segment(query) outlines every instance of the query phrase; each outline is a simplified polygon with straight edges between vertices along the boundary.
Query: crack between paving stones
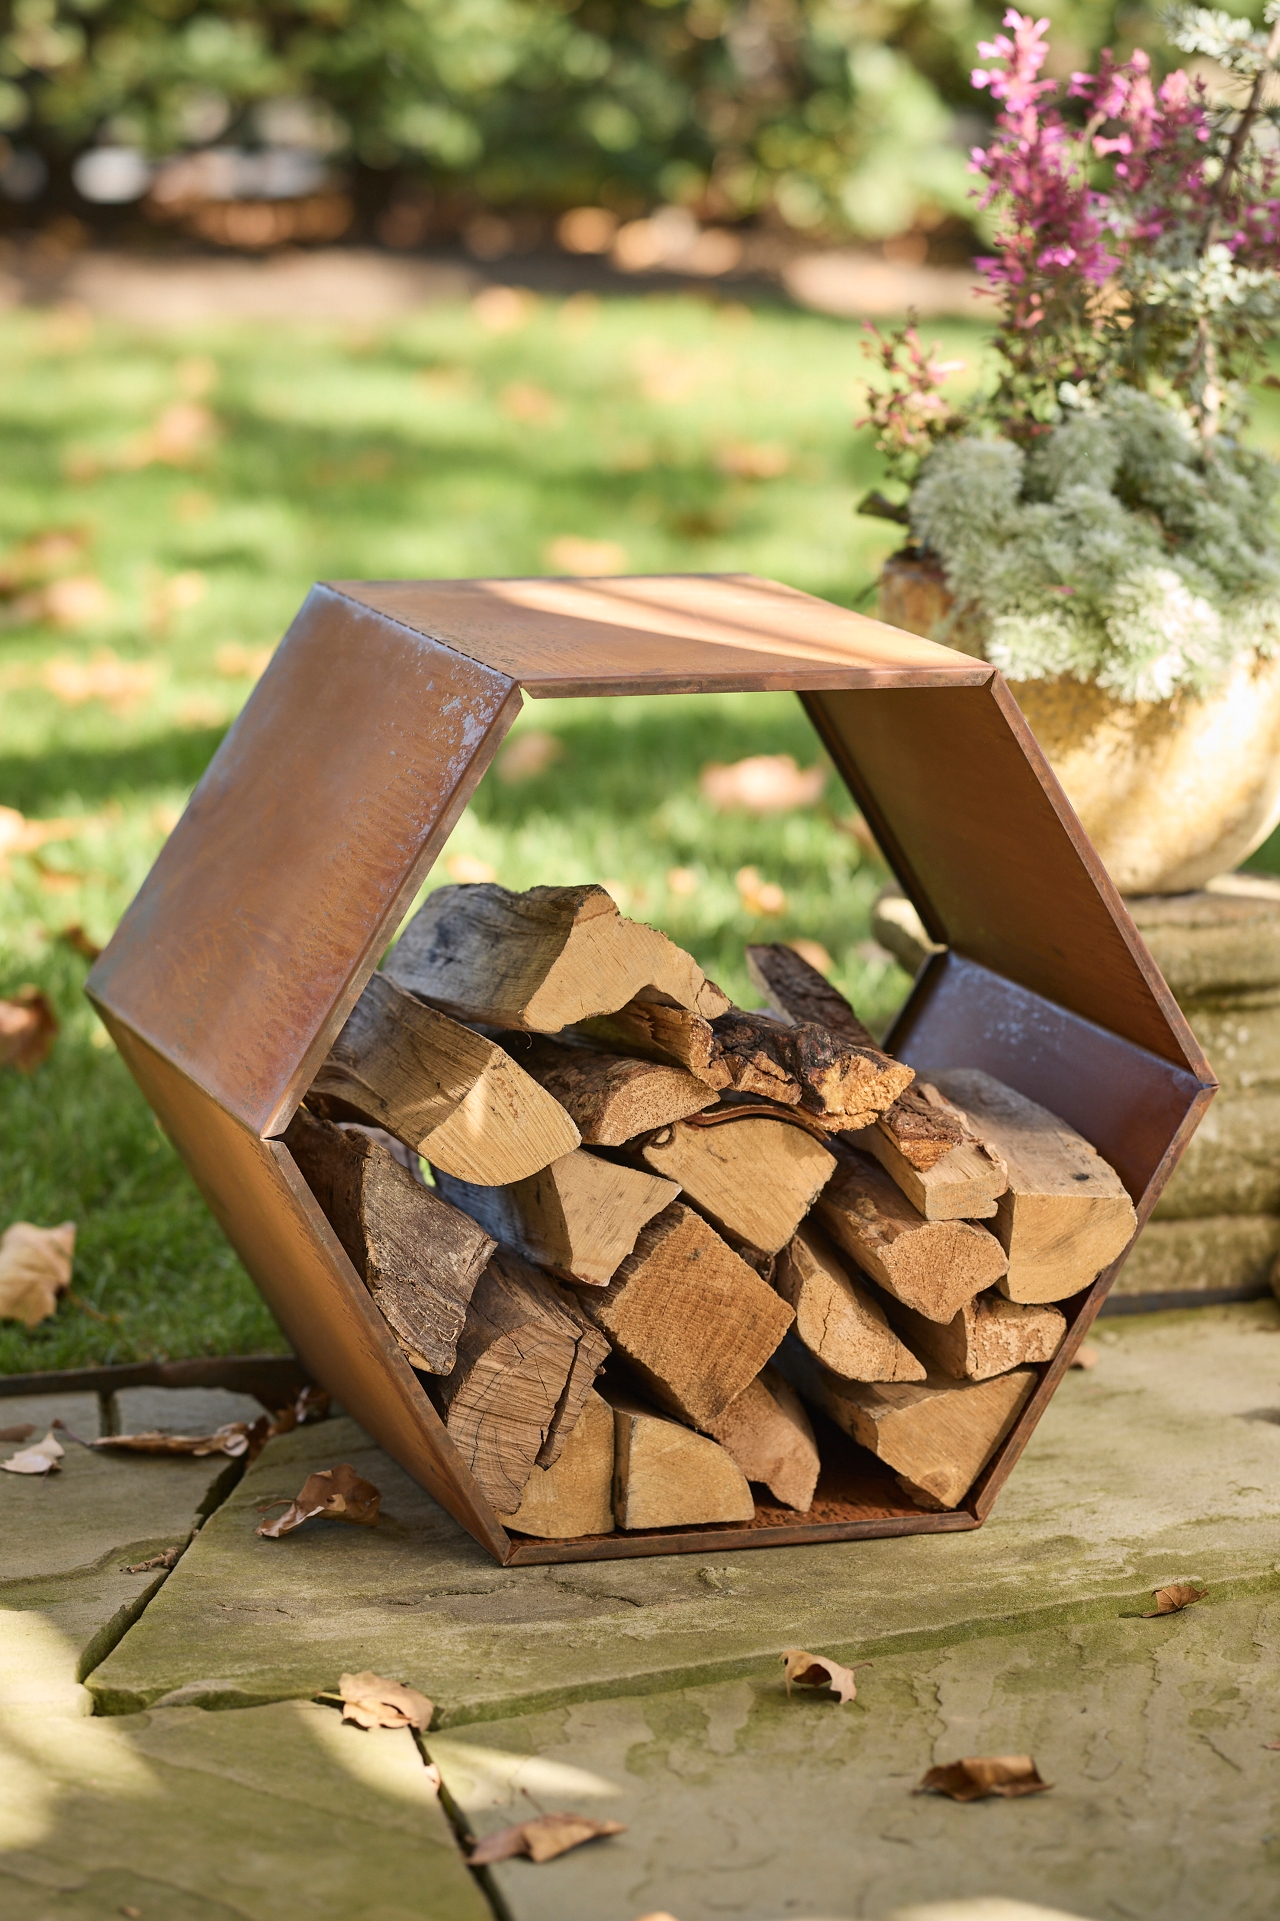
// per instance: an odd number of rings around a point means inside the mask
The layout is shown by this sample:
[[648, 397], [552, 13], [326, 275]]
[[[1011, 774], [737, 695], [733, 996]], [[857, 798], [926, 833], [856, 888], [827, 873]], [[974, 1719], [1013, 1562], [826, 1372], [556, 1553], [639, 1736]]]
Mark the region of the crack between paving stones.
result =
[[426, 1766], [435, 1768], [438, 1784], [437, 1792], [441, 1808], [449, 1824], [468, 1872], [496, 1917], [496, 1921], [515, 1921], [488, 1869], [472, 1867], [469, 1860], [470, 1849], [475, 1845], [476, 1837], [462, 1809], [445, 1785], [441, 1771], [434, 1762], [429, 1749], [429, 1733], [420, 1733], [415, 1730], [412, 1736]]

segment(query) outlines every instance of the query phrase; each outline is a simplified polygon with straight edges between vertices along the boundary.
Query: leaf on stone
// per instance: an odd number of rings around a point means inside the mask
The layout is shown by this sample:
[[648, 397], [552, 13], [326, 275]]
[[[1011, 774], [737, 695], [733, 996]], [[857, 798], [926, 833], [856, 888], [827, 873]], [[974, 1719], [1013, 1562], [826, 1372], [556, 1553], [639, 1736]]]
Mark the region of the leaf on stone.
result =
[[131, 1435], [101, 1436], [88, 1444], [93, 1448], [158, 1455], [177, 1456], [187, 1455], [202, 1458], [219, 1452], [236, 1459], [250, 1452], [260, 1428], [265, 1441], [268, 1425], [265, 1415], [252, 1424], [241, 1421], [226, 1424], [210, 1435], [197, 1436], [154, 1430]]
[[59, 1030], [59, 1025], [51, 1003], [43, 992], [34, 986], [24, 986], [10, 999], [0, 999], [0, 1066], [11, 1066], [24, 1073], [31, 1073], [48, 1057]]
[[1280, 1740], [1274, 1742], [1263, 1744], [1266, 1751], [1280, 1751]]
[[170, 1547], [138, 1563], [125, 1566], [123, 1571], [133, 1574], [158, 1570], [170, 1570], [176, 1565], [183, 1551], [181, 1547]]
[[1041, 1778], [1033, 1758], [1023, 1755], [988, 1757], [970, 1757], [928, 1770], [914, 1792], [938, 1792], [963, 1803], [993, 1796], [1012, 1798], [1046, 1791], [1052, 1786]]
[[1155, 1608], [1146, 1612], [1142, 1618], [1152, 1618], [1178, 1612], [1206, 1598], [1207, 1589], [1197, 1589], [1192, 1585], [1183, 1583], [1170, 1585], [1153, 1591], [1152, 1597], [1156, 1603]]
[[14, 1222], [0, 1238], [0, 1319], [15, 1319], [31, 1329], [55, 1312], [58, 1297], [69, 1288], [76, 1233], [75, 1223], [67, 1222], [49, 1230], [26, 1222]]
[[434, 1708], [430, 1700], [415, 1689], [368, 1671], [353, 1675], [344, 1673], [340, 1678], [340, 1697], [344, 1705], [342, 1719], [365, 1729], [411, 1727], [423, 1732], [429, 1728]]
[[1069, 1365], [1072, 1369], [1083, 1370], [1092, 1369], [1098, 1362], [1100, 1358], [1098, 1350], [1088, 1345], [1082, 1345], [1077, 1351]]
[[50, 1429], [42, 1441], [33, 1447], [15, 1454], [1, 1464], [4, 1470], [13, 1473], [28, 1475], [43, 1475], [59, 1471], [65, 1451]]
[[[780, 1657], [784, 1666], [784, 1676], [788, 1699], [793, 1685], [821, 1688], [828, 1687], [835, 1695], [841, 1705], [856, 1699], [857, 1690], [853, 1677], [854, 1670], [824, 1657], [818, 1657], [799, 1649], [787, 1649]], [[854, 1667], [870, 1666], [871, 1662], [859, 1662]]]
[[482, 1866], [517, 1856], [526, 1856], [536, 1863], [546, 1862], [588, 1841], [625, 1832], [625, 1825], [614, 1821], [599, 1821], [574, 1813], [557, 1812], [546, 1814], [501, 1830], [478, 1843], [469, 1856], [469, 1865]]
[[35, 1424], [29, 1423], [19, 1423], [0, 1429], [0, 1442], [20, 1442], [28, 1439], [31, 1434], [35, 1432]]
[[332, 1469], [319, 1471], [308, 1476], [297, 1496], [286, 1505], [286, 1511], [274, 1520], [260, 1524], [255, 1532], [264, 1538], [275, 1539], [296, 1529], [312, 1518], [321, 1517], [368, 1526], [376, 1525], [381, 1499], [380, 1491], [371, 1483], [358, 1476], [352, 1466], [344, 1463]]

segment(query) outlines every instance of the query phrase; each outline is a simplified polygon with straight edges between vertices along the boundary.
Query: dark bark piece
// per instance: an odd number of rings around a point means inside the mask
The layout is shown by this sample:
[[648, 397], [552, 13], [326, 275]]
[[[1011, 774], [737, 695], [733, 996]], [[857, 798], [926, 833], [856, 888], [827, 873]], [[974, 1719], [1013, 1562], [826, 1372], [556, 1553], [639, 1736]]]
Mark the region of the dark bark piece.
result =
[[317, 1118], [302, 1109], [295, 1116], [283, 1138], [321, 1209], [412, 1364], [432, 1374], [447, 1375], [455, 1364], [457, 1343], [476, 1284], [497, 1245], [477, 1223], [417, 1180], [389, 1151], [363, 1134]]
[[[872, 1034], [858, 1018], [848, 1001], [820, 972], [784, 943], [747, 947], [748, 972], [775, 1014], [792, 1023], [817, 1022], [838, 1038], [864, 1049], [881, 1052]], [[963, 1127], [917, 1086], [908, 1086], [877, 1122], [910, 1165], [923, 1171], [963, 1142]]]
[[813, 1022], [790, 1027], [764, 1014], [734, 1009], [711, 1023], [732, 1088], [805, 1109], [828, 1131], [836, 1132], [869, 1125], [896, 1100], [913, 1079], [913, 1070], [875, 1049], [862, 1047], [832, 1035], [829, 1030]]
[[578, 1128], [584, 1145], [620, 1146], [639, 1135], [669, 1125], [715, 1103], [716, 1091], [683, 1067], [507, 1031], [498, 1037], [516, 1062], [560, 1103]]
[[[940, 1142], [942, 1152], [925, 1154], [916, 1151], [918, 1142], [911, 1148], [916, 1161], [909, 1160], [886, 1122], [900, 1123], [902, 1101], [874, 1126], [845, 1136], [848, 1142], [873, 1156], [913, 1205], [927, 1220], [990, 1219], [996, 1215], [998, 1199], [1008, 1185], [1005, 1161], [965, 1128], [961, 1144], [948, 1148]], [[924, 1090], [917, 1083], [902, 1100], [936, 1092], [931, 1088]], [[957, 1110], [951, 1109], [958, 1125], [963, 1124]]]
[[607, 1288], [577, 1293], [584, 1310], [664, 1407], [694, 1425], [706, 1427], [757, 1375], [789, 1328], [794, 1315], [760, 1276], [726, 1244], [696, 1212], [676, 1201], [646, 1226]]
[[462, 1458], [499, 1513], [516, 1513], [534, 1466], [554, 1466], [565, 1440], [576, 1426], [596, 1373], [608, 1355], [608, 1344], [561, 1291], [510, 1251], [498, 1250], [478, 1282], [459, 1343], [457, 1362], [451, 1373], [433, 1386], [449, 1433]]

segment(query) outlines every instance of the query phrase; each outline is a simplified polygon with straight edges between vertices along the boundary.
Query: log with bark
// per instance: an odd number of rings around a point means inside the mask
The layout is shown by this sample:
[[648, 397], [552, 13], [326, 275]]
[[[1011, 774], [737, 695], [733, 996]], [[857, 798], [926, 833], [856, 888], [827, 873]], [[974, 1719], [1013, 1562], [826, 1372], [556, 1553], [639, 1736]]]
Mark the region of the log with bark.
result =
[[632, 1251], [642, 1227], [680, 1194], [679, 1182], [610, 1161], [580, 1148], [520, 1182], [502, 1187], [479, 1186], [456, 1180], [441, 1170], [435, 1170], [438, 1190], [452, 1205], [481, 1225], [495, 1240], [513, 1248], [530, 1261], [564, 1279], [599, 1286], [607, 1284], [623, 1258]]
[[593, 1046], [573, 1045], [539, 1036], [507, 1032], [498, 1036], [515, 1061], [560, 1103], [578, 1128], [583, 1144], [616, 1147], [656, 1128], [668, 1126], [714, 1104], [717, 1095], [705, 1082], [679, 1066], [599, 1051]]
[[299, 1109], [283, 1138], [318, 1204], [412, 1364], [432, 1374], [448, 1374], [455, 1364], [457, 1344], [475, 1287], [495, 1249], [495, 1242], [474, 1220], [415, 1179], [390, 1151], [359, 1131], [340, 1127]]
[[619, 1529], [634, 1530], [749, 1521], [754, 1518], [755, 1504], [746, 1477], [728, 1453], [717, 1442], [648, 1407], [630, 1395], [607, 1387], [605, 1392], [613, 1407], [615, 1424], [614, 1481], [614, 1514]]
[[1022, 1365], [1049, 1362], [1057, 1351], [1067, 1329], [1064, 1315], [1051, 1305], [1021, 1304], [994, 1293], [981, 1295], [961, 1308], [949, 1324], [934, 1322], [897, 1303], [890, 1304], [890, 1317], [901, 1336], [937, 1369], [956, 1379], [984, 1380]]
[[512, 1513], [498, 1516], [509, 1529], [541, 1539], [566, 1539], [611, 1533], [615, 1527], [612, 1502], [615, 1424], [612, 1410], [594, 1389], [588, 1393], [575, 1426], [565, 1439], [558, 1460], [548, 1468], [534, 1467], [523, 1492], [519, 1507]]
[[910, 1499], [923, 1508], [939, 1510], [957, 1507], [1015, 1423], [1040, 1379], [1034, 1368], [1020, 1368], [983, 1381], [961, 1383], [941, 1373], [930, 1373], [924, 1383], [861, 1383], [842, 1380], [823, 1369], [799, 1344], [788, 1343], [780, 1359], [781, 1366], [804, 1397], [889, 1467]]
[[870, 1381], [917, 1381], [926, 1378], [925, 1366], [895, 1332], [868, 1283], [850, 1269], [819, 1226], [808, 1221], [798, 1232], [775, 1269], [774, 1287], [796, 1313], [795, 1332], [804, 1345], [834, 1373], [846, 1379]]
[[733, 1089], [804, 1109], [825, 1131], [836, 1132], [868, 1125], [897, 1099], [913, 1078], [913, 1070], [879, 1051], [834, 1036], [816, 1022], [790, 1026], [769, 1015], [734, 1009], [711, 1022], [719, 1053]]
[[572, 1031], [594, 1045], [623, 1054], [681, 1069], [697, 1078], [708, 1090], [717, 1091], [733, 1085], [730, 1067], [722, 1061], [713, 1024], [699, 1012], [636, 998], [612, 1014], [583, 1021]]
[[[991, 1219], [996, 1215], [998, 1198], [1008, 1183], [1003, 1159], [966, 1128], [964, 1140], [919, 1168], [903, 1151], [902, 1140], [879, 1123], [849, 1136], [850, 1143], [873, 1156], [918, 1211], [928, 1220]], [[962, 1123], [963, 1118], [929, 1083], [917, 1083], [910, 1091], [934, 1114], [943, 1111]]]
[[449, 1375], [432, 1385], [450, 1435], [463, 1460], [499, 1513], [516, 1513], [534, 1466], [554, 1467], [608, 1352], [608, 1343], [582, 1314], [574, 1297], [508, 1250], [499, 1249], [477, 1284], [459, 1341], [456, 1365]]
[[477, 1184], [498, 1185], [520, 1180], [573, 1150], [579, 1143], [579, 1132], [559, 1103], [513, 1061], [500, 1046], [423, 1003], [382, 974], [372, 976], [313, 1082], [312, 1093], [320, 1103], [339, 1103], [338, 1119], [354, 1116], [373, 1122], [454, 1176]]
[[962, 1305], [1001, 1279], [1008, 1263], [1003, 1246], [987, 1228], [961, 1220], [926, 1221], [874, 1159], [856, 1150], [844, 1150], [837, 1171], [817, 1202], [816, 1213], [831, 1237], [887, 1292], [932, 1320], [949, 1322]]
[[676, 1201], [648, 1224], [606, 1289], [577, 1292], [583, 1309], [661, 1405], [695, 1426], [706, 1427], [754, 1379], [785, 1335], [794, 1315], [767, 1284], [692, 1208]]
[[739, 1117], [731, 1107], [716, 1115], [714, 1125], [683, 1121], [652, 1135], [640, 1151], [646, 1167], [679, 1183], [686, 1199], [732, 1240], [742, 1241], [770, 1255], [778, 1252], [786, 1245], [836, 1167], [835, 1157], [809, 1132], [787, 1120], [749, 1113]]
[[811, 1424], [797, 1391], [773, 1367], [769, 1366], [707, 1426], [707, 1432], [723, 1447], [749, 1481], [764, 1484], [779, 1502], [802, 1513], [811, 1507], [820, 1469], [819, 1455]]
[[1008, 1254], [1008, 1270], [1000, 1281], [1001, 1291], [1014, 1301], [1040, 1303], [1065, 1299], [1087, 1287], [1123, 1251], [1137, 1228], [1134, 1206], [1118, 1175], [1085, 1139], [1054, 1114], [979, 1069], [952, 1069], [934, 1077], [944, 1094], [964, 1112], [973, 1128], [1004, 1161], [1008, 1186], [999, 1199], [992, 1227]]
[[433, 892], [403, 932], [384, 969], [398, 983], [460, 1020], [552, 1034], [595, 1015], [609, 1014], [640, 995], [709, 1016], [725, 1011], [729, 1000], [687, 954], [662, 933], [621, 916], [611, 896], [600, 886], [536, 887], [519, 894], [490, 883], [441, 887]]

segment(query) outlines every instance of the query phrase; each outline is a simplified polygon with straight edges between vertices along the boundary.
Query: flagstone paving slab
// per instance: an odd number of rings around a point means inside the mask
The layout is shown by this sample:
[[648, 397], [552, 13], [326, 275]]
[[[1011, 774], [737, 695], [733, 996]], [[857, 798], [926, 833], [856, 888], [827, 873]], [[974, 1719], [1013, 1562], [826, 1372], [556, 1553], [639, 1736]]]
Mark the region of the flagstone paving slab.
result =
[[[628, 1831], [539, 1866], [515, 1859], [489, 1869], [511, 1921], [629, 1921], [658, 1909], [688, 1921], [879, 1918], [906, 1904], [996, 1896], [1105, 1921], [1273, 1921], [1280, 1861], [1280, 1755], [1265, 1744], [1280, 1741], [1280, 1595], [1213, 1600], [1157, 1621], [1132, 1616], [964, 1641], [945, 1649], [885, 1656], [857, 1674], [858, 1700], [848, 1705], [799, 1689], [788, 1703], [776, 1660], [746, 1679], [649, 1695], [622, 1695], [427, 1736], [448, 1792], [477, 1836], [529, 1818], [541, 1807], [624, 1821]], [[928, 1767], [973, 1754], [1030, 1753], [1052, 1788], [1039, 1796], [964, 1805], [912, 1791]]]
[[81, 1722], [54, 1715], [0, 1714], [0, 1910], [8, 1921], [101, 1921], [123, 1914], [150, 1921], [404, 1921], [491, 1921], [490, 1908], [464, 1864], [424, 1762], [409, 1730], [360, 1732], [328, 1708], [293, 1701], [229, 1715], [190, 1710]]
[[[1196, 1575], [1221, 1594], [1280, 1588], [1280, 1311], [1273, 1302], [1116, 1322], [1097, 1335], [1103, 1359], [1092, 1372], [1067, 1377], [984, 1529], [966, 1534], [503, 1571], [347, 1419], [300, 1430], [272, 1442], [208, 1524], [137, 1623], [88, 1681], [106, 1712], [131, 1712], [165, 1701], [235, 1707], [324, 1690], [342, 1669], [370, 1666], [419, 1686], [437, 1701], [445, 1725], [602, 1696], [752, 1676], [786, 1644], [849, 1657], [1113, 1617], [1161, 1582]], [[317, 1522], [276, 1543], [254, 1536], [261, 1503], [294, 1495], [308, 1471], [345, 1460], [383, 1489], [383, 1520], [375, 1530]]]

